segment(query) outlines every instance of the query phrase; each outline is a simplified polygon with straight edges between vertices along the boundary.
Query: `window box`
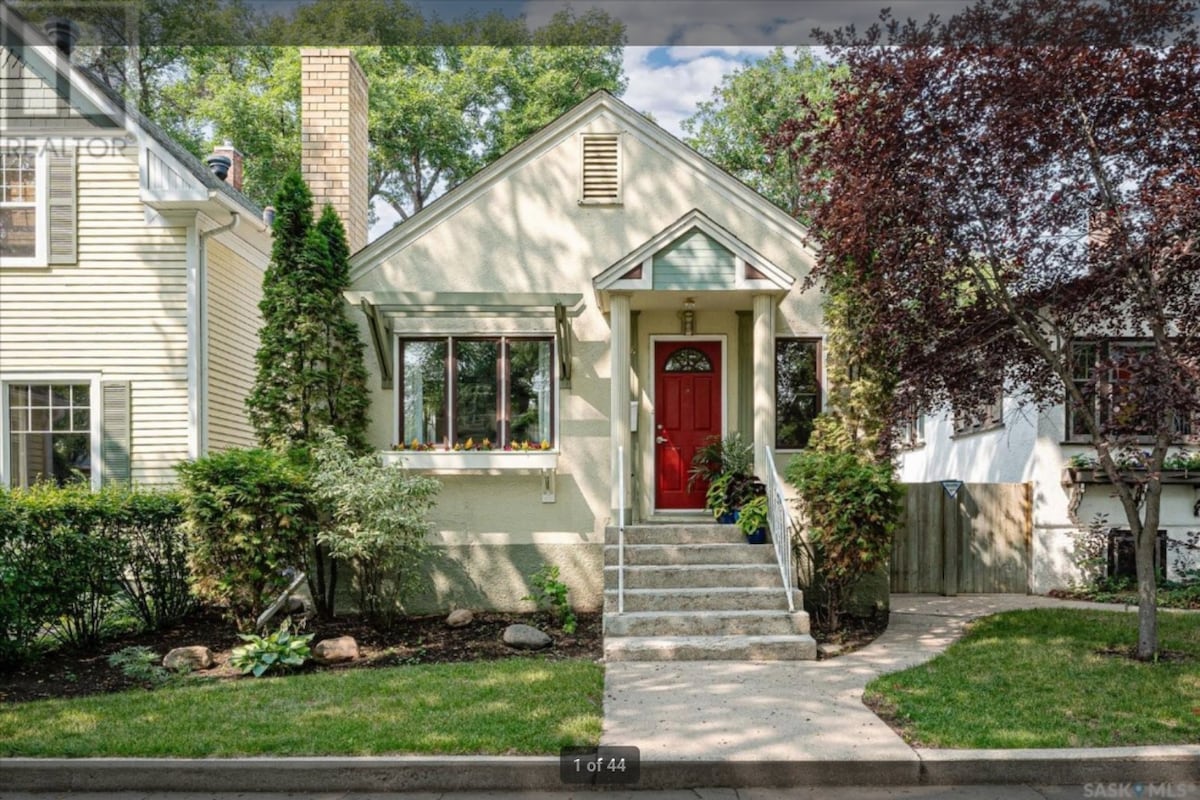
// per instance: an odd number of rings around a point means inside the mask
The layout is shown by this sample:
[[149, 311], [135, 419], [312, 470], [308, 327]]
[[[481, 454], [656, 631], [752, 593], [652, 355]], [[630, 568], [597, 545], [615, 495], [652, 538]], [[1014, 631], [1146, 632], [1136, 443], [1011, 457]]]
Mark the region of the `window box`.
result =
[[381, 454], [384, 464], [400, 466], [415, 470], [452, 473], [459, 472], [532, 472], [556, 469], [559, 452], [550, 450], [512, 451], [488, 451], [405, 450], [401, 451], [386, 451]]
[[[1103, 469], [1094, 467], [1067, 467], [1064, 471], [1062, 484], [1095, 484], [1110, 483], [1108, 476]], [[1188, 485], [1200, 487], [1200, 471], [1188, 469], [1164, 469], [1161, 474], [1161, 484], [1166, 485]], [[1122, 470], [1136, 481], [1146, 481], [1146, 470], [1133, 468]]]

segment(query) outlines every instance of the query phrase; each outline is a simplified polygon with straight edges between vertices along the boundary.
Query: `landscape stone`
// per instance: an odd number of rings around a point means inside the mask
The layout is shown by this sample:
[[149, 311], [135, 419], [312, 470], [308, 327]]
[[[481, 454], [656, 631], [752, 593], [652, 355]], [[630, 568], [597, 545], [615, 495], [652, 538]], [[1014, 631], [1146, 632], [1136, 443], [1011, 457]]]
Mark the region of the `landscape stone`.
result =
[[327, 639], [317, 643], [312, 649], [312, 659], [318, 663], [325, 664], [336, 663], [355, 659], [359, 657], [359, 652], [357, 644], [354, 638], [349, 636], [343, 636], [331, 639]]
[[474, 619], [473, 613], [468, 609], [457, 609], [450, 612], [446, 620], [446, 624], [451, 627], [464, 627], [471, 624]]
[[161, 665], [168, 670], [179, 672], [210, 668], [214, 663], [211, 650], [204, 646], [175, 647], [165, 655]]
[[551, 637], [545, 633], [534, 627], [522, 624], [514, 624], [507, 627], [503, 634], [503, 642], [511, 647], [518, 649], [533, 650], [545, 648], [552, 643]]
[[844, 652], [845, 646], [840, 644], [828, 643], [820, 643], [817, 647], [818, 652], [822, 658], [827, 658], [839, 656]]

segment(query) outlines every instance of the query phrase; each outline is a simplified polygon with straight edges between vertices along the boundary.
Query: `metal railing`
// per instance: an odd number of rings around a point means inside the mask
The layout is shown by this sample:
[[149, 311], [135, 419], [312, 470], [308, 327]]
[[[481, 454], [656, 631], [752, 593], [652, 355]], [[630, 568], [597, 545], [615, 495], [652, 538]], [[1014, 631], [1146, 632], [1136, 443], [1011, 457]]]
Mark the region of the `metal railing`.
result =
[[624, 459], [624, 446], [618, 446], [618, 487], [619, 493], [618, 510], [619, 514], [618, 521], [618, 585], [617, 614], [624, 614], [624, 576], [625, 522], [625, 482]]
[[769, 446], [765, 449], [766, 473], [766, 486], [768, 502], [768, 524], [784, 589], [786, 593], [789, 612], [795, 612], [792, 584], [793, 578], [791, 537], [794, 525], [783, 489], [783, 485], [776, 470], [773, 454]]

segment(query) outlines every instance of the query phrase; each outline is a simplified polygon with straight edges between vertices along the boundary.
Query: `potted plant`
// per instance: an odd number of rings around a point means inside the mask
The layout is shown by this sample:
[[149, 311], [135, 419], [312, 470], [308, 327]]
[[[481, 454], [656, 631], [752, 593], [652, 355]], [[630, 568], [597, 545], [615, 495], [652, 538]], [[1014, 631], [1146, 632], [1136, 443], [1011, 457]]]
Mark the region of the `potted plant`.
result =
[[741, 507], [737, 523], [742, 532], [746, 535], [748, 544], [762, 544], [766, 542], [768, 519], [768, 501], [766, 495], [756, 495], [749, 500]]
[[710, 481], [706, 496], [706, 507], [720, 524], [732, 524], [735, 519], [735, 510], [729, 506], [727, 499], [728, 486], [733, 476], [724, 474], [715, 477]]

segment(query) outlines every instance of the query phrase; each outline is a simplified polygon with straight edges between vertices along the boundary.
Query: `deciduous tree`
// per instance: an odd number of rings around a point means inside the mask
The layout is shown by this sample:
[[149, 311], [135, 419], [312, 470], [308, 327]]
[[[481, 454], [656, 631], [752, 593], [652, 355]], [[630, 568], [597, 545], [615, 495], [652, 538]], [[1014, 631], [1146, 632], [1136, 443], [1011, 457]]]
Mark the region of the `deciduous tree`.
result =
[[[1093, 444], [1136, 540], [1139, 601], [1137, 656], [1151, 659], [1158, 649], [1154, 551], [1161, 506], [1161, 471], [1169, 448], [1196, 426], [1200, 399], [1200, 59], [1191, 0], [981, 0], [950, 20], [901, 23], [887, 15], [861, 35], [852, 29], [833, 32], [823, 40], [850, 71], [839, 85], [832, 124], [815, 126], [811, 111], [783, 126], [777, 145], [798, 148], [809, 160], [803, 189], [823, 198], [812, 210], [813, 229], [822, 249], [815, 279], [835, 282], [872, 313], [858, 316], [859, 333], [887, 353], [903, 381], [899, 399], [911, 407], [970, 409], [999, 387], [1046, 407], [1066, 402], [1073, 431]], [[1141, 346], [1098, 351], [1080, 344], [1110, 336], [1137, 337]], [[1129, 455], [1145, 470], [1133, 474], [1117, 462]]]

